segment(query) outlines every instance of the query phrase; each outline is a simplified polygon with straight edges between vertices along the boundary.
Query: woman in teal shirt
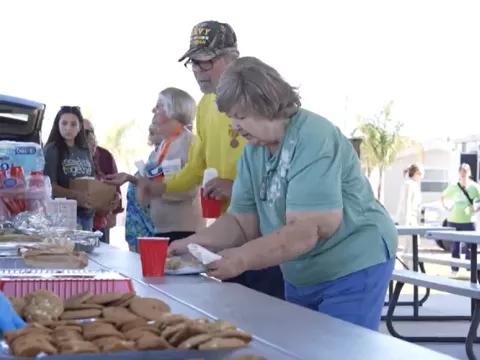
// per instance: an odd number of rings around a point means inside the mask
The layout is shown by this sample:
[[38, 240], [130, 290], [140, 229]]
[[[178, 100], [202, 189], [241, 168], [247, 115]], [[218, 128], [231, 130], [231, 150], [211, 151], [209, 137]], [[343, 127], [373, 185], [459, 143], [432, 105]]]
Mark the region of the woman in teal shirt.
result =
[[358, 157], [350, 142], [337, 127], [323, 117], [302, 108], [299, 94], [273, 68], [253, 57], [244, 57], [232, 64], [222, 76], [216, 92], [216, 99], [219, 110], [229, 115], [234, 129], [249, 141], [239, 161], [229, 211], [209, 227], [188, 238], [172, 243], [169, 253], [185, 253], [189, 243], [196, 243], [220, 254], [223, 258], [209, 265], [209, 275], [221, 279], [231, 278], [249, 270], [258, 270], [280, 264], [285, 282], [285, 296], [288, 301], [373, 330], [378, 330], [387, 287], [393, 270], [398, 235], [395, 226], [386, 210], [375, 198], [370, 185], [362, 171]]
[[[454, 228], [458, 231], [475, 231], [475, 227], [472, 218], [474, 214], [473, 204], [475, 199], [480, 198], [478, 186], [474, 181], [470, 180], [471, 172], [470, 166], [464, 162], [459, 169], [459, 179], [457, 183], [449, 185], [443, 192], [441, 196], [441, 203], [448, 212], [447, 222], [449, 226]], [[456, 259], [460, 259], [460, 242], [451, 242], [451, 256]], [[470, 259], [471, 255], [471, 249], [470, 244], [466, 244], [466, 259]], [[458, 272], [459, 268], [451, 266], [453, 276]]]

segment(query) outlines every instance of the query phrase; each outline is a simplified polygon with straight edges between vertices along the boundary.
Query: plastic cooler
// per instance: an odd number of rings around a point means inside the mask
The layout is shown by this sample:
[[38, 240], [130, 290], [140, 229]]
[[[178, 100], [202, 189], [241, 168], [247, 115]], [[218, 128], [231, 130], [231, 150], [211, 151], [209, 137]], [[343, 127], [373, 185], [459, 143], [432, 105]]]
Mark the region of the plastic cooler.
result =
[[112, 292], [130, 292], [134, 289], [131, 279], [117, 273], [109, 271], [75, 270], [58, 270], [36, 269], [11, 269], [7, 270], [0, 270], [0, 289], [5, 295], [10, 296], [22, 297], [31, 292], [39, 290], [49, 290], [64, 299], [77, 294], [89, 290], [96, 295]]

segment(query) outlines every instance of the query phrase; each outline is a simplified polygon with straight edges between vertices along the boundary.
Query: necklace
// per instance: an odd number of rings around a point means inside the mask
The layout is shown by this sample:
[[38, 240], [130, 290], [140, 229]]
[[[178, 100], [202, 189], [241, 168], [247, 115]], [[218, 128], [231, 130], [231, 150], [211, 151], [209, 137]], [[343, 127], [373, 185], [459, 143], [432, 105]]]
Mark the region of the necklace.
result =
[[233, 148], [237, 148], [239, 145], [238, 136], [239, 136], [237, 131], [233, 130], [231, 125], [229, 125], [229, 135], [231, 139], [230, 144], [231, 147]]

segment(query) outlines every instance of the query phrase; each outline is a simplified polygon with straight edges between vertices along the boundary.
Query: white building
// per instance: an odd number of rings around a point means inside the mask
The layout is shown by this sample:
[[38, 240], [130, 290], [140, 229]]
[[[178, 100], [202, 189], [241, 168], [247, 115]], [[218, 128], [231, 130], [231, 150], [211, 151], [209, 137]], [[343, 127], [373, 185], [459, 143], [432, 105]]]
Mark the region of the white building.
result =
[[403, 176], [403, 172], [405, 168], [414, 163], [422, 165], [425, 170], [424, 178], [421, 184], [422, 194], [422, 203], [428, 203], [438, 201], [441, 193], [451, 181], [455, 181], [458, 173], [459, 157], [460, 155], [454, 142], [440, 139], [434, 139], [423, 143], [417, 147], [413, 146], [401, 152], [390, 168], [386, 170], [384, 175], [383, 198], [383, 203], [390, 214], [395, 215], [399, 199], [401, 186], [404, 180]]

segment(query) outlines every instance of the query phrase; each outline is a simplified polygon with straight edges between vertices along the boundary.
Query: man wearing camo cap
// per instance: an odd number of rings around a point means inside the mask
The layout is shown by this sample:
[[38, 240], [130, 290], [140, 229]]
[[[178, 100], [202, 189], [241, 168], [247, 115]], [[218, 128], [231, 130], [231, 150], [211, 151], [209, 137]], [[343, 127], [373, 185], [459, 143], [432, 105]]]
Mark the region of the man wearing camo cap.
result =
[[[218, 111], [215, 101], [215, 91], [220, 78], [228, 65], [239, 57], [236, 34], [230, 25], [214, 21], [205, 21], [195, 26], [191, 33], [189, 50], [179, 59], [187, 68], [192, 70], [201, 90], [204, 94], [198, 106], [195, 125], [197, 138], [186, 166], [178, 173], [169, 178], [164, 182], [158, 181], [147, 183], [139, 190], [139, 195], [147, 198], [151, 196], [160, 196], [164, 193], [171, 193], [184, 192], [194, 187], [202, 184], [204, 170], [208, 168], [216, 168], [219, 176], [207, 183], [204, 188], [204, 194], [209, 197], [225, 200], [224, 212], [227, 210], [232, 190], [233, 181], [236, 175], [236, 164], [242, 152], [246, 142], [232, 127], [230, 117]], [[255, 290], [280, 298], [284, 299], [284, 283], [280, 268], [278, 266], [258, 271], [249, 271], [229, 281], [242, 284]], [[172, 243], [169, 252], [181, 254], [188, 252], [187, 247], [188, 243], [196, 243], [202, 235], [201, 231], [185, 239], [178, 240]], [[238, 222], [232, 214], [230, 226], [239, 226]], [[210, 249], [218, 252], [223, 249]]]

